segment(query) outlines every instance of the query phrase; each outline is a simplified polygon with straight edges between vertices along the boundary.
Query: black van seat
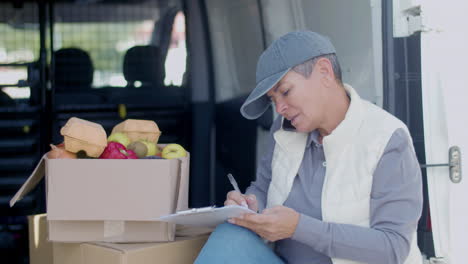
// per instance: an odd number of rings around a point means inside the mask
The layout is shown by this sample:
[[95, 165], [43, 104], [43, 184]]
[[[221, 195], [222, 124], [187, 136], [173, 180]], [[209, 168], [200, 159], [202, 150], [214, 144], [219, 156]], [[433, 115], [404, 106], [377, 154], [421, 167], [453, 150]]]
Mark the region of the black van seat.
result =
[[128, 87], [135, 87], [135, 82], [140, 81], [142, 84], [141, 88], [151, 88], [155, 86], [162, 87], [164, 84], [165, 73], [164, 68], [164, 63], [161, 59], [160, 49], [156, 46], [149, 45], [145, 46], [134, 46], [127, 51], [124, 58], [123, 67], [123, 72], [125, 80], [128, 82]]
[[108, 98], [109, 103], [122, 104], [140, 106], [163, 107], [180, 105], [183, 101], [183, 90], [179, 87], [164, 87], [164, 80], [165, 76], [164, 63], [161, 57], [160, 49], [155, 46], [148, 45], [146, 46], [136, 46], [129, 49], [125, 55], [123, 65], [123, 74], [127, 84], [126, 89], [114, 89], [113, 93]]
[[55, 60], [54, 70], [55, 88], [55, 99], [58, 105], [75, 104], [98, 104], [102, 102], [100, 95], [93, 93], [92, 85], [94, 70], [93, 64], [89, 55], [86, 51], [76, 48], [63, 48], [54, 52]]
[[12, 98], [6, 93], [4, 91], [0, 90], [0, 107], [3, 106], [12, 106], [16, 105], [16, 101]]

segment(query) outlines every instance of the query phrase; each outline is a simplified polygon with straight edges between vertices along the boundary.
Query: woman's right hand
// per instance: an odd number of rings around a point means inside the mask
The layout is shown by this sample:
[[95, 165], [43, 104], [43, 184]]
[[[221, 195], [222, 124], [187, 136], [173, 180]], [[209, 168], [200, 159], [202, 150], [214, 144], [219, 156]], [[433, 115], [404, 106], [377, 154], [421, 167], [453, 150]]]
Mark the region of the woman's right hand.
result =
[[226, 201], [224, 203], [225, 207], [227, 205], [238, 205], [242, 206], [247, 207], [255, 212], [258, 212], [258, 203], [255, 195], [252, 194], [248, 195], [241, 194], [240, 192], [234, 191], [230, 191], [227, 195]]

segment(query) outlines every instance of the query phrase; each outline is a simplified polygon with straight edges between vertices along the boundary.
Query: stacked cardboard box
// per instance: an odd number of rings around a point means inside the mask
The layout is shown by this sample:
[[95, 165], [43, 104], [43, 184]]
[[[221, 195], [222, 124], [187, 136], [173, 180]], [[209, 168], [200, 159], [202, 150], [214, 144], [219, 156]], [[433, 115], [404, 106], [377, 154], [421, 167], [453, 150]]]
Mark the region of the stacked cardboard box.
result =
[[33, 189], [45, 174], [46, 182], [46, 191], [48, 230], [48, 239], [57, 242], [151, 242], [170, 241], [174, 240], [175, 225], [163, 222], [158, 222], [157, 217], [188, 209], [189, 156], [183, 158], [167, 160], [163, 159], [108, 160], [94, 159], [48, 159], [45, 155], [39, 163], [29, 178], [10, 202], [11, 206]]
[[[188, 209], [189, 153], [183, 157], [171, 159], [92, 159], [58, 155], [44, 155], [30, 176], [10, 202], [11, 207], [29, 192], [45, 177], [47, 211], [47, 215], [30, 216], [29, 220], [30, 240], [30, 257], [31, 263], [83, 264], [88, 263], [137, 263], [141, 264], [158, 262], [169, 263], [192, 263], [207, 238], [206, 231], [204, 236], [175, 237], [176, 224], [157, 221], [162, 216]], [[101, 125], [77, 118], [71, 118], [61, 130], [65, 143], [65, 149], [74, 153], [83, 150], [92, 157], [98, 157], [107, 144], [106, 134]], [[149, 140], [153, 144], [158, 141], [160, 132], [154, 121], [142, 120], [127, 120], [112, 130], [125, 131], [128, 138]], [[50, 154], [63, 154], [56, 146]], [[144, 127], [151, 122], [149, 130]]]
[[157, 220], [161, 216], [188, 209], [189, 156], [177, 159], [136, 159], [132, 160], [94, 159], [48, 159], [45, 154], [31, 175], [10, 202], [11, 207], [34, 188], [45, 175], [46, 189], [47, 215], [29, 216], [30, 264], [83, 264], [100, 263], [107, 264], [192, 263], [208, 237], [206, 230], [192, 232], [187, 236], [176, 237], [176, 225]]
[[183, 230], [177, 234], [186, 235], [182, 237], [177, 236], [174, 242], [144, 243], [134, 243], [128, 244], [98, 242], [90, 243], [64, 243], [48, 241], [46, 237], [47, 233], [46, 215], [35, 215], [29, 217], [30, 257], [30, 264], [92, 264], [96, 263], [105, 264], [137, 264], [169, 263], [178, 264], [193, 263], [199, 252], [208, 238], [209, 229], [200, 229], [190, 228]]

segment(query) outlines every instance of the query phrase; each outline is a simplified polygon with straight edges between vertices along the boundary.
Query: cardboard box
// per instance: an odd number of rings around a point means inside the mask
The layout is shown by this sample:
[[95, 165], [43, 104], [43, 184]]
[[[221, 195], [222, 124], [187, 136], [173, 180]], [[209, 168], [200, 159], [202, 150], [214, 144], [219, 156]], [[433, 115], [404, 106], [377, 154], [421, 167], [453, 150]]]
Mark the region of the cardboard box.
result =
[[145, 264], [163, 263], [180, 264], [184, 264], [193, 263], [208, 238], [208, 234], [194, 237], [177, 237], [175, 241], [171, 242], [149, 243], [123, 244], [103, 243], [84, 243], [80, 244], [68, 243], [53, 243], [53, 263], [58, 264]]
[[71, 243], [49, 242], [46, 237], [47, 231], [46, 214], [28, 216], [29, 222], [30, 238], [29, 242], [30, 248], [30, 264], [93, 264], [97, 263], [101, 264], [124, 264], [183, 263], [192, 263], [205, 243], [211, 230], [206, 228], [198, 228], [182, 226], [178, 226], [176, 234], [177, 236], [175, 242], [145, 243], [127, 244], [97, 243]]
[[47, 241], [47, 223], [45, 214], [36, 215], [28, 216], [29, 242], [29, 254], [30, 264], [48, 264], [52, 263], [53, 257], [53, 249], [52, 242]]
[[49, 228], [49, 240], [64, 242], [85, 242], [94, 241], [117, 242], [147, 242], [170, 241], [174, 239], [175, 228], [174, 224], [154, 221], [161, 216], [188, 209], [189, 156], [179, 159], [164, 160], [160, 159], [109, 160], [93, 159], [49, 159], [44, 155], [32, 174], [10, 202], [10, 207], [32, 190], [45, 175], [46, 184], [47, 217]]
[[95, 241], [118, 242], [148, 242], [173, 241], [175, 234], [175, 225], [170, 223], [151, 221], [61, 221], [49, 220], [48, 232], [49, 236], [49, 240], [59, 242], [88, 242]]

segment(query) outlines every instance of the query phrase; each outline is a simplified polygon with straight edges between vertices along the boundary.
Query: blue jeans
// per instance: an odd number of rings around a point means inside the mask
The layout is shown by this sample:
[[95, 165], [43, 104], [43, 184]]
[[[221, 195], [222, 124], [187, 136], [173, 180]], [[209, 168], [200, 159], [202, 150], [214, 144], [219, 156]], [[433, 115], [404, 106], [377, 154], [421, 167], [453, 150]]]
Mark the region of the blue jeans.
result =
[[283, 264], [284, 263], [263, 241], [258, 235], [248, 229], [227, 223], [223, 223], [216, 228], [209, 238], [194, 263], [201, 264], [222, 263], [227, 264], [231, 263], [254, 264], [258, 263], [279, 264]]

